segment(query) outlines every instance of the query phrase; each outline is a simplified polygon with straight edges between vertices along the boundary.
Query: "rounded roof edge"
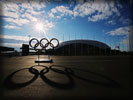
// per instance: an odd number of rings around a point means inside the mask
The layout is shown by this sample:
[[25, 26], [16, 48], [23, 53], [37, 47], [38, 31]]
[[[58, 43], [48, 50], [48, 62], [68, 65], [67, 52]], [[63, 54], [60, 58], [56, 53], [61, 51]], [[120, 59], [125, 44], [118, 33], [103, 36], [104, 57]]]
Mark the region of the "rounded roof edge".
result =
[[102, 42], [94, 40], [68, 40], [70, 41], [65, 41], [60, 43], [59, 46], [58, 48], [57, 46], [57, 49], [67, 45], [76, 43], [80, 43], [96, 46], [94, 47], [105, 48], [103, 49], [107, 48], [110, 48], [108, 45]]

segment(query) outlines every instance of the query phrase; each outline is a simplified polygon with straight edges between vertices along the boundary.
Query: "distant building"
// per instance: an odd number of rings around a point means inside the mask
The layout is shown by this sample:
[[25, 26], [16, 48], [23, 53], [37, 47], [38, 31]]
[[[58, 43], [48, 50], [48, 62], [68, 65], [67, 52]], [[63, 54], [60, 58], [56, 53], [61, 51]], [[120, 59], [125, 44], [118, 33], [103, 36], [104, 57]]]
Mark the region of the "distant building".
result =
[[1, 52], [14, 51], [14, 48], [2, 46], [0, 46], [0, 54]]
[[22, 48], [19, 49], [22, 49], [22, 56], [26, 56], [29, 55], [29, 45], [27, 44], [22, 44]]
[[[53, 49], [49, 49], [44, 52], [39, 52], [40, 53], [39, 54], [43, 55], [55, 55], [70, 56], [78, 56], [83, 55], [81, 56], [96, 55], [118, 55], [125, 54], [125, 55], [129, 53], [127, 52], [122, 52], [120, 51], [120, 47], [118, 46], [115, 47], [115, 49], [111, 49], [111, 47], [104, 43], [99, 41], [93, 40], [72, 40], [68, 41], [65, 41], [61, 43], [60, 43], [58, 47]], [[25, 56], [30, 55], [28, 54], [33, 55], [34, 55], [38, 54], [38, 53], [37, 54], [31, 47], [30, 49], [28, 44], [23, 44], [21, 50], [22, 48], [22, 55]]]
[[109, 54], [111, 50], [111, 48], [106, 44], [98, 41], [92, 40], [69, 40], [71, 41], [67, 41], [60, 43], [59, 47], [58, 47], [53, 50], [50, 50], [53, 52], [49, 52], [49, 54], [60, 55], [98, 55]]
[[12, 57], [10, 56], [18, 55], [16, 51], [15, 52], [14, 48], [2, 46], [0, 46], [0, 56], [7, 56]]

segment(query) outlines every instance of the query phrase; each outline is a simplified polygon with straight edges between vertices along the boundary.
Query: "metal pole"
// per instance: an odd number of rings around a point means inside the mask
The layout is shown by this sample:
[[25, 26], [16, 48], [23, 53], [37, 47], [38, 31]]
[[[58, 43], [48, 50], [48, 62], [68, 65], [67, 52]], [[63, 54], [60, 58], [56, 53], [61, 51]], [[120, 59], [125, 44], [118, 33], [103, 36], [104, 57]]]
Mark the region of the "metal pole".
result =
[[[29, 43], [30, 41], [30, 35], [28, 35], [29, 37]], [[30, 48], [29, 50], [29, 55], [30, 53]]]
[[28, 35], [29, 39], [30, 42], [30, 35]]
[[[88, 56], [89, 54], [89, 45], [87, 46], [88, 48], [87, 47], [88, 52]], [[89, 32], [87, 35], [89, 41]]]
[[50, 59], [50, 56], [48, 54], [48, 59]]
[[39, 60], [40, 56], [39, 58], [39, 50], [38, 53], [38, 67], [40, 65]]
[[[104, 39], [104, 43], [106, 44], [105, 35], [103, 33], [104, 37], [103, 35]], [[104, 51], [105, 55], [106, 55], [106, 47], [104, 48], [105, 50], [104, 49], [105, 53]]]
[[118, 38], [118, 47], [119, 45], [118, 51], [119, 49], [118, 56], [120, 53], [120, 46], [119, 35]]
[[[93, 39], [95, 42], [95, 31], [93, 34]], [[94, 54], [95, 57], [95, 46], [93, 46]], [[94, 43], [94, 45], [95, 45], [95, 44]]]
[[[81, 43], [81, 57], [82, 55], [83, 49], [82, 51], [83, 48], [82, 47], [83, 43]], [[82, 32], [81, 35], [81, 40], [83, 40], [82, 37]]]
[[[101, 53], [102, 47], [101, 49], [101, 44], [99, 44], [99, 56], [102, 55], [102, 51]], [[102, 34], [101, 37], [102, 39]], [[101, 41], [102, 43], [102, 40]]]
[[[77, 52], [76, 47], [76, 42], [75, 44], [75, 57], [77, 53], [76, 52]], [[75, 34], [75, 41], [76, 39], [76, 32]]]
[[[65, 47], [63, 47], [63, 54], [64, 56], [64, 51]], [[63, 34], [63, 43], [64, 41], [64, 32]]]
[[129, 35], [127, 35], [127, 39], [128, 37], [127, 42], [127, 56], [129, 52]]
[[[70, 55], [70, 43], [69, 45], [69, 57]], [[70, 32], [69, 34], [69, 42], [70, 40]]]
[[111, 49], [112, 51], [112, 45], [111, 41], [112, 42], [110, 37], [110, 46], [111, 48], [110, 52], [110, 56], [112, 54]]
[[122, 53], [123, 57], [124, 56], [124, 52], [125, 52], [124, 48], [124, 44], [122, 42], [122, 50], [123, 48]]
[[115, 50], [114, 48], [115, 52], [115, 56], [116, 54], [116, 47], [117, 45], [116, 40], [116, 36], [115, 38]]

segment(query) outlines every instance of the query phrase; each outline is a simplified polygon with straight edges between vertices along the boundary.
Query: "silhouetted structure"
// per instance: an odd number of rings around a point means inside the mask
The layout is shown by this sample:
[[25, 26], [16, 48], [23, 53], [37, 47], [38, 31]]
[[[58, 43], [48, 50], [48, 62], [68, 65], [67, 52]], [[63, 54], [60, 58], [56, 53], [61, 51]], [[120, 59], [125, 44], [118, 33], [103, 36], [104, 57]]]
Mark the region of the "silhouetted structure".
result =
[[25, 44], [23, 44], [21, 50], [22, 48], [22, 56], [26, 56], [29, 55], [29, 45]]
[[55, 51], [49, 53], [52, 53], [50, 54], [61, 55], [102, 55], [106, 54], [105, 55], [110, 53], [111, 49], [107, 44], [97, 41], [91, 40], [70, 40], [72, 41], [67, 41], [60, 43], [59, 47], [53, 50]]
[[14, 48], [2, 46], [0, 46], [0, 56], [6, 56], [10, 57], [14, 55], [16, 55], [16, 50], [15, 52]]
[[0, 53], [4, 51], [14, 51], [14, 48], [8, 47], [0, 46]]
[[[106, 44], [99, 41], [93, 40], [71, 40], [69, 41], [65, 41], [61, 43], [60, 44], [57, 48], [53, 49], [49, 49], [45, 52], [40, 53], [40, 54], [45, 55], [56, 55], [71, 56], [82, 56], [97, 55], [133, 55], [133, 53], [131, 52], [122, 51], [114, 49], [110, 49], [112, 48]], [[24, 48], [22, 50], [22, 55], [26, 55], [24, 54], [28, 55], [29, 54], [29, 50], [33, 50], [31, 49], [29, 49], [29, 45], [25, 46], [23, 46]], [[31, 55], [35, 55], [38, 53], [34, 52], [30, 52]]]

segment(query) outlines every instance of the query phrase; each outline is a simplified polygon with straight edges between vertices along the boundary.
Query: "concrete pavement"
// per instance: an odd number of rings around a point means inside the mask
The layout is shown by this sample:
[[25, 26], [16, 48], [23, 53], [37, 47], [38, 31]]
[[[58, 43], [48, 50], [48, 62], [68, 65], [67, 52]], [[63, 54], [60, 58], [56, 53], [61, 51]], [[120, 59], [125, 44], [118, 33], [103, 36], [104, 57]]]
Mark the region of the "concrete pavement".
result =
[[[107, 99], [129, 98], [130, 96], [130, 75], [131, 75], [130, 71], [130, 67], [131, 61], [133, 57], [129, 56], [51, 56], [54, 62], [52, 64], [48, 63], [43, 63], [39, 66], [38, 67], [36, 62], [35, 64], [34, 61], [37, 57], [38, 56], [23, 56], [19, 57], [8, 57], [4, 58], [1, 62], [3, 64], [2, 67], [2, 91], [3, 99], [8, 100], [15, 100], [13, 99], [22, 100], [51, 100], [63, 99], [61, 100], [68, 99], [92, 99], [109, 98]], [[41, 56], [41, 58], [46, 58], [45, 56]]]

